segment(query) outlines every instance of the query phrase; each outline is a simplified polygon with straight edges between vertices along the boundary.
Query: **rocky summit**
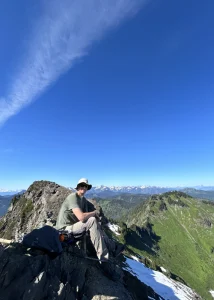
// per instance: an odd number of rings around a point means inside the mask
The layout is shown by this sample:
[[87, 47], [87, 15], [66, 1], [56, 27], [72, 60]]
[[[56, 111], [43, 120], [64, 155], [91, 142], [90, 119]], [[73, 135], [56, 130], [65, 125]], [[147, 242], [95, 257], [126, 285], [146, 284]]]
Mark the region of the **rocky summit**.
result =
[[0, 266], [0, 291], [1, 299], [15, 300], [20, 299], [26, 300], [33, 299], [70, 299], [122, 299], [127, 300], [132, 298], [129, 292], [124, 286], [123, 282], [114, 282], [103, 275], [97, 263], [89, 260], [78, 257], [68, 251], [64, 251], [60, 256], [52, 260], [46, 255], [42, 255], [32, 251], [28, 253], [27, 249], [24, 249], [21, 244], [12, 244], [2, 252]]
[[53, 258], [41, 251], [25, 247], [20, 241], [25, 233], [30, 233], [33, 229], [42, 227], [46, 225], [54, 226], [60, 206], [66, 197], [72, 191], [57, 184], [47, 181], [35, 181], [24, 194], [14, 197], [11, 202], [10, 206], [6, 215], [0, 219], [0, 237], [6, 239], [12, 240], [8, 246], [1, 247], [0, 252], [0, 299], [9, 300], [38, 300], [43, 299], [52, 300], [56, 299], [60, 300], [85, 299], [122, 299], [126, 300], [133, 299], [163, 299], [150, 288], [141, 282], [134, 276], [128, 272], [123, 270], [119, 261], [114, 261], [114, 268], [120, 276], [117, 281], [113, 281], [105, 275], [101, 269], [98, 261], [88, 259], [83, 257], [79, 248], [71, 245], [63, 248], [63, 252], [55, 258]]

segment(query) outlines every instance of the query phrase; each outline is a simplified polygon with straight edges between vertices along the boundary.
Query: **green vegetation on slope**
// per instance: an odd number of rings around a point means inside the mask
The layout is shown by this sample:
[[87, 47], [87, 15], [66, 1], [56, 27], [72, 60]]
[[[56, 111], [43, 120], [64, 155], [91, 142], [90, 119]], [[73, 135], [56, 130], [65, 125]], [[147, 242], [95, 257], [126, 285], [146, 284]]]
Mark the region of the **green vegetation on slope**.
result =
[[[150, 257], [155, 264], [165, 267], [166, 269], [182, 278], [188, 285], [197, 291], [200, 295], [206, 299], [213, 299], [208, 291], [214, 289], [213, 277], [214, 271], [214, 206], [210, 203], [197, 200], [181, 192], [169, 192], [161, 195], [153, 195], [149, 200], [137, 207], [128, 215], [124, 221], [130, 228], [126, 233], [125, 238], [130, 249], [144, 256]], [[135, 232], [134, 238], [130, 238], [130, 229]], [[150, 232], [148, 229], [148, 224], [150, 224]], [[147, 240], [144, 241], [147, 233]], [[150, 236], [150, 243], [147, 241]]]
[[104, 198], [106, 199], [96, 197], [94, 198], [99, 204], [101, 206], [105, 216], [109, 219], [113, 219], [118, 221], [121, 219], [126, 219], [126, 215], [129, 214], [130, 210], [132, 209], [150, 197], [148, 195], [136, 194], [127, 194], [125, 193], [120, 195], [112, 197]]
[[[17, 224], [17, 222], [20, 223], [22, 229], [27, 222], [34, 208], [34, 206], [31, 200], [27, 199], [22, 195], [18, 196], [14, 197], [11, 202], [12, 205], [17, 207], [17, 219], [16, 217], [12, 218], [9, 223], [5, 223], [3, 217], [0, 221], [0, 236], [1, 238], [12, 239], [14, 234], [14, 228], [16, 228]], [[12, 212], [8, 212], [9, 216]]]

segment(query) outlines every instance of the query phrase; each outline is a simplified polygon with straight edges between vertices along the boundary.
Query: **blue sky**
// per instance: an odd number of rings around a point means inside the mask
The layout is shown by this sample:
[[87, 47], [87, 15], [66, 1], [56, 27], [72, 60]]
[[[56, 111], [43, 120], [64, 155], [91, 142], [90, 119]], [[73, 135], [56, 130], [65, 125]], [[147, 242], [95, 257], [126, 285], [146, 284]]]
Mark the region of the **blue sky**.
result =
[[214, 185], [214, 137], [213, 133], [214, 123], [214, 75], [214, 4], [213, 0], [199, 1], [182, 0], [176, 1], [104, 0], [74, 1], [66, 0], [26, 1], [2, 0], [0, 6], [0, 78], [0, 187], [9, 189], [26, 188], [35, 180], [50, 180], [66, 186], [74, 187], [79, 178], [86, 176], [93, 185], [150, 185], [175, 186]]

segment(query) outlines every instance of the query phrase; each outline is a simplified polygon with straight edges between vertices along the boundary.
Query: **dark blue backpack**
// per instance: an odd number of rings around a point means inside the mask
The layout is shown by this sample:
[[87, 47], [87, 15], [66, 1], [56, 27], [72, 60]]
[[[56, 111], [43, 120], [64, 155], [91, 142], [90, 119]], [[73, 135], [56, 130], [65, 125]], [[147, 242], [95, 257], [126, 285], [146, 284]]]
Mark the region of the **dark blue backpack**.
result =
[[58, 256], [62, 251], [62, 246], [59, 239], [59, 232], [54, 228], [47, 225], [39, 229], [35, 229], [31, 232], [28, 234], [24, 236], [22, 243], [25, 246], [32, 249], [36, 249], [41, 250], [46, 254], [47, 254], [52, 258], [54, 258]]

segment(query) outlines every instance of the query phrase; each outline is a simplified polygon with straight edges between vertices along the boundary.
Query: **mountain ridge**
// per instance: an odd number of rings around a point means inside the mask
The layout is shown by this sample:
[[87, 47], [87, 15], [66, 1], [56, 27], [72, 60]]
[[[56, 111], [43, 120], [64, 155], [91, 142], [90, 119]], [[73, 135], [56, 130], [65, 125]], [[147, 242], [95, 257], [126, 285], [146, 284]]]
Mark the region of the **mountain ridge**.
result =
[[123, 226], [124, 236], [125, 240], [131, 249], [141, 255], [148, 255], [154, 264], [160, 265], [182, 278], [188, 285], [192, 287], [201, 295], [207, 299], [212, 299], [209, 291], [214, 289], [214, 285], [212, 280], [214, 271], [213, 262], [214, 264], [214, 243], [212, 238], [214, 237], [214, 207], [213, 202], [198, 200], [180, 191], [176, 191], [158, 195], [152, 195], [150, 198], [134, 208], [129, 214], [126, 214], [124, 221], [127, 227]]

